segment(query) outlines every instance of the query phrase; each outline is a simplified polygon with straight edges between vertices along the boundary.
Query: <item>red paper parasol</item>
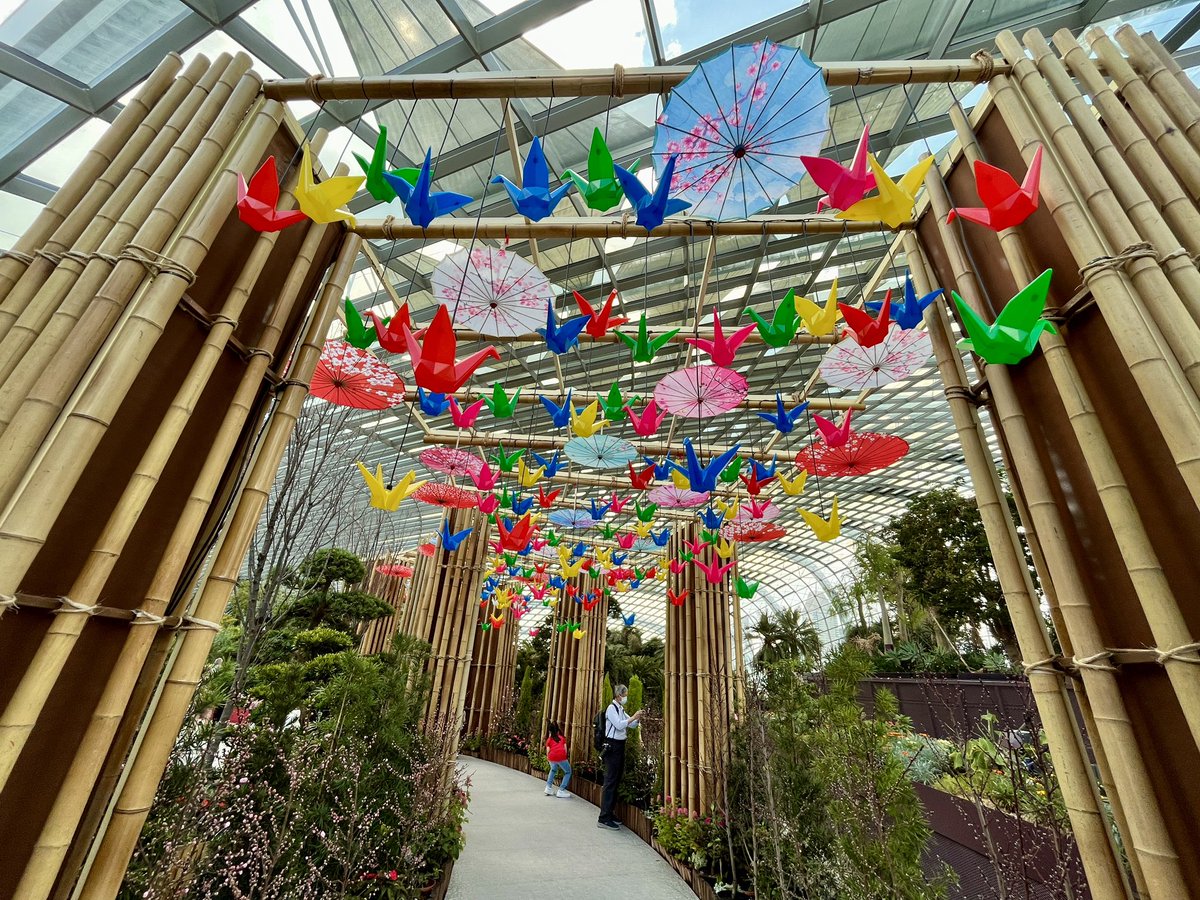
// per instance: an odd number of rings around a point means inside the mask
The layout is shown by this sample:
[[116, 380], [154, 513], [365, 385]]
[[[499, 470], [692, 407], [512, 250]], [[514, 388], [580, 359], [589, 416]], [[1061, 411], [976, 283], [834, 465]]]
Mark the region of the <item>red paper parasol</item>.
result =
[[906, 378], [924, 366], [932, 353], [931, 343], [927, 333], [913, 329], [905, 330], [894, 325], [880, 343], [865, 348], [853, 340], [845, 340], [830, 349], [820, 362], [820, 372], [823, 379], [832, 386], [857, 391], [867, 388], [876, 388]]
[[448, 484], [433, 482], [429, 482], [416, 490], [412, 496], [416, 499], [426, 503], [444, 508], [470, 508], [477, 506], [477, 497], [476, 493]]
[[698, 506], [706, 502], [710, 495], [706, 492], [696, 492], [673, 485], [660, 485], [649, 492], [648, 497], [650, 501], [664, 508], [686, 508]]
[[423, 543], [417, 547], [419, 553], [425, 556], [430, 557], [434, 556], [436, 549], [435, 545], [431, 543]]
[[825, 443], [817, 443], [800, 451], [796, 458], [796, 464], [810, 474], [835, 477], [849, 477], [863, 475], [887, 467], [902, 458], [909, 451], [909, 444], [903, 439], [896, 436], [865, 432], [851, 434], [845, 445], [831, 447]]
[[747, 382], [743, 376], [729, 368], [708, 364], [682, 369], [667, 375], [655, 386], [654, 399], [659, 407], [675, 415], [692, 418], [708, 418], [736, 408], [745, 398], [748, 392]]
[[480, 473], [484, 464], [480, 457], [468, 451], [452, 447], [444, 446], [428, 448], [422, 451], [419, 456], [421, 463], [431, 470], [439, 471], [452, 476], [467, 477], [472, 477]]
[[788, 531], [775, 523], [759, 519], [739, 522], [726, 523], [721, 530], [721, 534], [725, 539], [745, 543], [765, 542], [786, 536]]
[[336, 405], [367, 410], [381, 410], [399, 405], [404, 400], [404, 385], [399, 376], [386, 365], [368, 352], [354, 347], [340, 340], [330, 340], [325, 343], [311, 382], [311, 394]]
[[377, 565], [376, 570], [379, 574], [391, 577], [404, 578], [411, 577], [413, 573], [412, 567], [402, 564], [394, 563]]

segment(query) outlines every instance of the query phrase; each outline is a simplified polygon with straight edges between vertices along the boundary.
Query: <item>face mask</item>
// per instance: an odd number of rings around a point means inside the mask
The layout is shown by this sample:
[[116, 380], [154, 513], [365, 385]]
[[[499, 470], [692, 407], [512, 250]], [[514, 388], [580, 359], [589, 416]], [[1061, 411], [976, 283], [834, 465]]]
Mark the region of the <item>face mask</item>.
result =
[[627, 696], [623, 696], [617, 699], [618, 704], [623, 707], [626, 706]]

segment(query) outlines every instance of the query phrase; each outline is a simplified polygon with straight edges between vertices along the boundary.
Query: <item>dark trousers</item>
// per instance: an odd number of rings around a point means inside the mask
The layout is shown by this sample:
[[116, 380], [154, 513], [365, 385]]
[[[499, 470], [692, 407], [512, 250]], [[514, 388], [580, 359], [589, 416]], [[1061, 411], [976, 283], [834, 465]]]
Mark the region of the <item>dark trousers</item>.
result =
[[609, 739], [602, 757], [604, 764], [604, 778], [599, 821], [607, 822], [616, 820], [613, 813], [616, 801], [618, 786], [622, 777], [624, 767], [626, 744], [625, 740], [615, 740]]

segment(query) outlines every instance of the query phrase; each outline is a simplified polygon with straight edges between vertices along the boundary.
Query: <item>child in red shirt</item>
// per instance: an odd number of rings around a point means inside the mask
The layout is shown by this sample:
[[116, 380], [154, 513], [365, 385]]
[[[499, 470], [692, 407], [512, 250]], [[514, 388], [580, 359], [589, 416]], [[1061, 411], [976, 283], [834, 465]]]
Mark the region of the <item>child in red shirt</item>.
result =
[[[546, 784], [545, 795], [563, 798], [572, 796], [566, 790], [572, 775], [572, 770], [568, 758], [566, 740], [557, 723], [548, 722], [548, 736], [546, 740], [547, 758], [550, 764], [550, 769]], [[555, 793], [554, 783], [558, 770], [562, 770], [564, 774], [561, 784]]]

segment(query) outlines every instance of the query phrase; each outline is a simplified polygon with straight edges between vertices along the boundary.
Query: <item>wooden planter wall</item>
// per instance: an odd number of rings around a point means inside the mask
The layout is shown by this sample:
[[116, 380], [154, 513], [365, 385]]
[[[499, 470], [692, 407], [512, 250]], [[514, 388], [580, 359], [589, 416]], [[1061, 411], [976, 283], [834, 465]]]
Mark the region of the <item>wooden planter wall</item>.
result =
[[[280, 104], [263, 100], [248, 57], [223, 55], [212, 61], [199, 57], [184, 70], [177, 56], [164, 61], [0, 266], [0, 653], [0, 897], [42, 898], [67, 892], [103, 819], [111, 815], [89, 877], [90, 896], [113, 896], [154, 794], [299, 408], [360, 241], [341, 230], [309, 223], [278, 234], [257, 234], [238, 220], [235, 209], [237, 172], [253, 172], [269, 153], [288, 164], [297, 149]], [[310, 304], [334, 255], [340, 256], [315, 309]], [[285, 175], [283, 203], [296, 179], [295, 170]], [[153, 694], [168, 658], [171, 672]], [[196, 580], [211, 555], [204, 581]]]
[[[926, 317], [1015, 625], [1093, 896], [1129, 897], [1105, 817], [1093, 795], [1091, 761], [1070, 720], [1068, 691], [1076, 695], [1138, 892], [1151, 897], [1200, 897], [1197, 810], [1200, 806], [1200, 605], [1195, 601], [1200, 565], [1200, 241], [1200, 95], [1155, 41], [1124, 26], [1113, 40], [1096, 30], [1086, 37], [1105, 69], [1066, 31], [1053, 35], [1054, 50], [1037, 31], [996, 39], [1013, 72], [992, 79], [985, 111], [972, 122], [951, 110], [965, 155], [958, 164], [927, 179], [930, 210], [906, 245], [917, 289], [953, 288], [990, 322], [1014, 293], [1046, 268], [1054, 268], [1049, 307], [1061, 334], [1042, 336], [1039, 352], [1017, 366], [990, 366], [975, 360], [983, 390], [974, 390], [949, 342], [944, 310]], [[981, 158], [1019, 175], [1040, 145], [1044, 153], [1040, 209], [1021, 226], [1002, 233], [944, 222], [951, 205], [977, 205], [971, 162]], [[1063, 652], [1056, 655], [1042, 625], [1039, 598], [1030, 585], [977, 420], [981, 396], [1001, 442], [1008, 474]]]
[[[687, 600], [680, 607], [668, 603], [664, 671], [664, 757], [663, 792], [677, 805], [702, 814], [723, 802], [724, 767], [728, 758], [730, 717], [733, 701], [735, 667], [732, 640], [730, 573], [720, 583], [709, 583], [704, 573], [689, 564], [679, 573], [669, 573], [667, 584], [676, 594], [688, 590]], [[668, 558], [679, 558], [686, 541], [699, 541], [701, 530], [697, 522], [674, 528], [668, 548]], [[708, 564], [716, 553], [710, 547], [702, 552], [702, 560]]]
[[[546, 684], [541, 739], [545, 737], [547, 721], [555, 721], [567, 737], [570, 758], [584, 761], [593, 755], [592, 722], [602, 703], [603, 683], [607, 637], [608, 597], [603, 598], [588, 612], [564, 591], [557, 604], [550, 624], [555, 630], [551, 638], [550, 658]], [[585, 575], [567, 581], [575, 586], [580, 596], [603, 582]], [[571, 631], [557, 632], [557, 625], [562, 622], [580, 622], [584, 632], [583, 637], [577, 639]]]
[[489, 622], [494, 609], [489, 602], [484, 609], [476, 602], [477, 615], [475, 627], [477, 631], [467, 683], [464, 734], [484, 735], [493, 733], [513, 704], [519, 622], [513, 619], [509, 610], [503, 611], [504, 623], [498, 630], [494, 626], [485, 631], [481, 628], [485, 622]]

